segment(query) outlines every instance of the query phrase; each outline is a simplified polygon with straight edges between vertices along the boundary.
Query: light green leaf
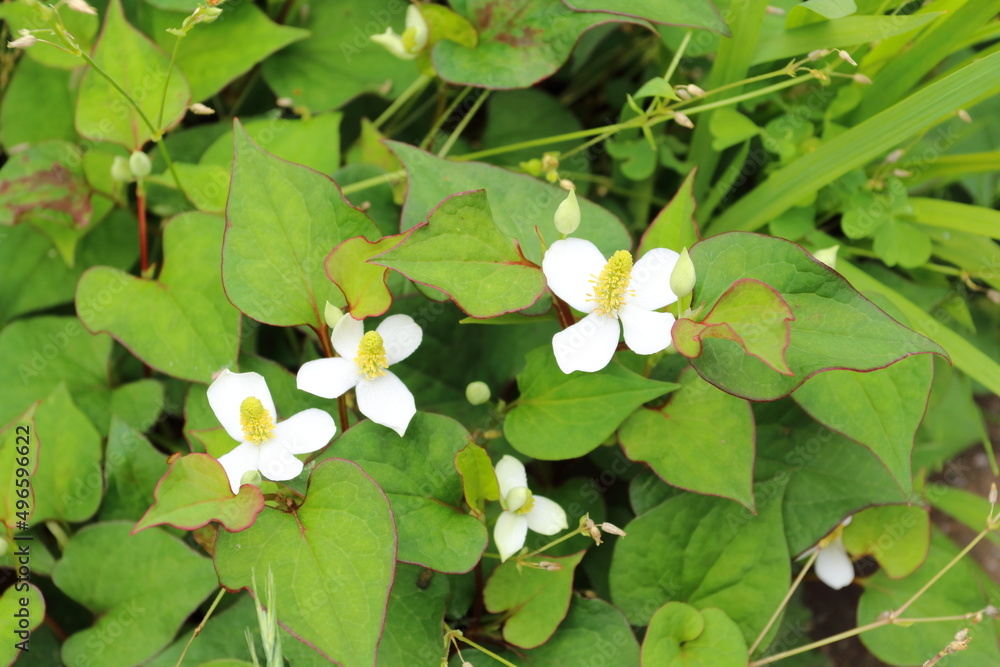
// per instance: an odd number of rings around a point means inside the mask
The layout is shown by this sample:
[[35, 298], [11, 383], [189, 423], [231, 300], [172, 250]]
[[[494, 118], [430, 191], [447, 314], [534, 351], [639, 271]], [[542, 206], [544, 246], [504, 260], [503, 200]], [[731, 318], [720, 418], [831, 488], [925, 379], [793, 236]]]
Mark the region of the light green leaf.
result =
[[909, 201], [913, 208], [913, 215], [916, 221], [923, 224], [950, 230], [985, 236], [1000, 240], [1000, 211], [980, 206], [931, 198], [911, 197]]
[[115, 413], [112, 417], [105, 456], [105, 468], [106, 488], [99, 515], [101, 521], [124, 520], [136, 521], [146, 512], [154, 501], [154, 489], [167, 468], [166, 456], [155, 449], [142, 432], [123, 420]]
[[739, 626], [745, 640], [752, 643], [767, 621], [767, 614], [761, 614], [760, 609], [776, 609], [786, 590], [790, 575], [788, 553], [783, 536], [781, 510], [782, 482], [757, 487], [758, 511], [756, 517], [746, 508], [737, 511], [729, 500], [687, 493], [672, 498], [630, 522], [624, 529], [629, 537], [616, 544], [610, 574], [612, 601], [623, 610], [632, 625], [647, 625], [658, 606], [669, 601], [685, 602], [700, 610], [719, 607]]
[[94, 625], [71, 635], [62, 646], [62, 658], [67, 667], [132, 667], [152, 657], [169, 643], [183, 622], [218, 584], [210, 560], [198, 555], [180, 540], [159, 529], [129, 536], [130, 523], [109, 522], [89, 525], [73, 535], [53, 573], [53, 581], [62, 592], [94, 613], [96, 617]]
[[432, 63], [439, 76], [450, 84], [471, 85], [493, 89], [528, 88], [533, 84], [552, 75], [566, 60], [581, 34], [598, 25], [610, 22], [644, 23], [619, 15], [601, 12], [576, 13], [559, 0], [511, 0], [498, 4], [483, 0], [456, 0], [451, 7], [474, 24], [479, 34], [479, 44], [471, 48], [449, 40], [441, 40], [432, 50]]
[[239, 533], [220, 532], [214, 553], [220, 582], [230, 590], [250, 587], [252, 573], [274, 572], [277, 594], [275, 604], [281, 624], [304, 642], [308, 643], [328, 659], [348, 666], [373, 664], [391, 587], [396, 557], [396, 537], [388, 500], [376, 484], [354, 463], [330, 458], [313, 469], [306, 501], [292, 513], [266, 508], [251, 527]]
[[398, 271], [411, 280], [438, 288], [450, 296], [460, 308], [472, 317], [487, 318], [524, 309], [534, 304], [546, 288], [545, 278], [538, 266], [530, 263], [523, 257], [517, 244], [502, 234], [495, 224], [485, 191], [454, 195], [442, 202], [431, 213], [427, 222], [414, 228], [402, 242], [374, 258], [372, 262]]
[[714, 303], [735, 281], [749, 278], [763, 282], [778, 291], [795, 314], [785, 359], [794, 375], [787, 376], [770, 369], [764, 362], [744, 354], [743, 349], [731, 341], [711, 338], [703, 340], [703, 354], [692, 362], [705, 379], [726, 391], [754, 400], [771, 400], [788, 394], [814, 373], [831, 368], [866, 370], [880, 368], [908, 355], [930, 352], [943, 353], [938, 345], [900, 325], [862, 296], [835, 272], [814, 259], [800, 247], [785, 240], [757, 235], [735, 233], [712, 237], [695, 245], [690, 252], [698, 277], [693, 304]]
[[219, 260], [225, 223], [220, 217], [198, 213], [188, 213], [175, 217], [164, 226], [164, 266], [157, 281], [136, 278], [116, 269], [98, 267], [85, 272], [78, 285], [76, 303], [82, 322], [92, 331], [110, 333], [150, 366], [174, 377], [208, 383], [216, 371], [234, 364], [238, 350], [240, 319], [239, 314], [226, 297], [219, 279]]
[[142, 432], [151, 429], [156, 423], [165, 407], [164, 386], [157, 380], [149, 378], [119, 386], [112, 390], [110, 409], [112, 417], [116, 416], [130, 426]]
[[[177, 54], [176, 65], [189, 81], [193, 101], [205, 100], [218, 92], [227, 84], [273, 53], [294, 42], [310, 36], [308, 31], [274, 23], [253, 3], [228, 3], [220, 5], [224, 12], [219, 20], [196, 27], [187, 34]], [[150, 11], [147, 33], [153, 36], [164, 52], [170, 53], [177, 38], [166, 29], [180, 27], [186, 14], [169, 11]], [[187, 15], [191, 12], [192, 8], [184, 8]]]
[[892, 218], [875, 232], [874, 237], [873, 249], [882, 261], [889, 266], [899, 265], [904, 268], [915, 268], [921, 266], [930, 259], [932, 250], [931, 239], [923, 232], [914, 225]]
[[[493, 93], [488, 102], [488, 122], [483, 132], [481, 144], [484, 149], [492, 148], [583, 130], [582, 125], [571, 109], [561, 103], [556, 96], [537, 88], [520, 89]], [[521, 150], [507, 152], [485, 159], [492, 163], [515, 166], [521, 162], [540, 158], [539, 148], [526, 148]], [[584, 154], [572, 155], [560, 164], [562, 169], [586, 172], [590, 170], [590, 158]], [[568, 141], [545, 143], [545, 152], [568, 151], [576, 146], [578, 141]]]
[[474, 512], [480, 515], [484, 514], [487, 501], [495, 501], [499, 499], [499, 488], [497, 478], [487, 451], [471, 441], [455, 455], [455, 466], [462, 478], [462, 484], [465, 501]]
[[711, 116], [710, 129], [713, 137], [712, 144], [713, 149], [720, 152], [730, 147], [741, 143], [757, 135], [761, 131], [751, 120], [736, 110], [728, 107], [724, 107], [715, 111]]
[[101, 436], [88, 419], [75, 405], [65, 385], [61, 383], [38, 407], [34, 415], [37, 426], [35, 430], [36, 445], [39, 449], [37, 470], [32, 482], [36, 494], [34, 516], [36, 521], [52, 519], [77, 523], [88, 519], [96, 512], [101, 500], [103, 485], [101, 462]]
[[696, 171], [692, 170], [684, 180], [672, 200], [655, 217], [640, 239], [636, 257], [640, 257], [653, 248], [668, 248], [677, 252], [694, 245], [700, 238], [698, 227], [694, 219], [696, 204], [693, 197], [692, 189]]
[[[181, 72], [174, 72], [169, 81], [162, 117], [165, 127], [157, 127], [164, 82], [163, 76], [168, 70], [169, 58], [126, 20], [120, 0], [111, 0], [108, 4], [103, 30], [91, 57], [123, 89], [127, 91], [137, 103], [141, 113], [105, 78], [92, 69], [88, 69], [81, 83], [76, 108], [76, 128], [81, 135], [93, 139], [120, 144], [131, 150], [138, 150], [158, 132], [174, 125], [181, 120], [190, 99], [190, 87]], [[147, 122], [154, 124], [152, 130]]]
[[301, 26], [312, 33], [309, 38], [295, 43], [265, 60], [262, 72], [266, 81], [279, 96], [287, 97], [315, 112], [336, 109], [361, 93], [377, 93], [390, 98], [396, 97], [410, 85], [418, 74], [416, 67], [401, 61], [379, 45], [372, 42], [370, 36], [381, 32], [389, 25], [400, 35], [403, 31], [406, 5], [389, 0], [343, 0], [335, 3], [321, 3], [311, 7]]
[[742, 664], [747, 658], [748, 649], [738, 626], [720, 609], [708, 608], [700, 612], [695, 607], [679, 602], [668, 602], [653, 615], [643, 641], [641, 657], [643, 665], [654, 665], [665, 667], [715, 667]]
[[647, 462], [657, 474], [671, 485], [700, 493], [716, 495], [732, 499], [753, 510], [752, 480], [755, 451], [755, 426], [752, 411], [747, 401], [728, 394], [701, 379], [690, 367], [681, 373], [679, 380], [680, 387], [665, 406], [657, 410], [640, 409], [625, 421], [619, 433], [619, 438], [629, 460]]
[[285, 162], [261, 150], [236, 121], [236, 156], [227, 215], [227, 227], [223, 249], [223, 279], [227, 296], [241, 311], [256, 320], [278, 326], [310, 325], [325, 331], [324, 310], [327, 301], [341, 307], [345, 303], [339, 290], [329, 281], [324, 268], [324, 260], [331, 250], [346, 239], [358, 236], [376, 238], [377, 228], [367, 216], [347, 203], [334, 182], [324, 175], [301, 166]]
[[[929, 656], [933, 656], [950, 644], [957, 630], [966, 627], [970, 630], [968, 648], [948, 658], [948, 665], [973, 667], [1000, 663], [996, 624], [989, 616], [978, 624], [956, 622], [925, 623], [917, 627], [888, 627], [875, 629], [861, 635], [862, 642], [876, 657], [891, 664], [906, 665], [922, 664]], [[994, 602], [995, 596], [989, 593], [997, 588], [971, 559], [966, 558], [959, 561], [907, 609], [904, 618], [937, 617], [973, 613]], [[863, 582], [865, 589], [858, 604], [857, 623], [861, 625], [873, 622], [887, 610], [897, 609], [942, 570], [958, 552], [958, 548], [946, 537], [934, 530], [926, 561], [915, 573], [900, 580], [892, 580], [881, 570]]]
[[[986, 525], [987, 519], [990, 515], [992, 508], [987, 498], [965, 490], [950, 486], [944, 483], [932, 483], [925, 491], [925, 495], [932, 504], [934, 508], [946, 513], [975, 532], [982, 530]], [[1000, 545], [1000, 535], [992, 531], [987, 537], [996, 544]]]
[[[536, 227], [548, 246], [561, 237], [552, 221], [558, 205], [565, 199], [566, 192], [558, 187], [527, 175], [476, 162], [459, 162], [441, 159], [407, 144], [387, 141], [387, 145], [398, 155], [408, 172], [408, 188], [400, 228], [405, 231], [426, 220], [431, 211], [445, 198], [456, 193], [484, 189], [490, 200], [496, 226], [506, 236], [519, 241], [521, 251], [528, 260], [540, 265], [542, 253], [537, 240]], [[619, 219], [606, 210], [581, 197], [579, 201], [582, 220], [575, 236], [591, 240], [607, 257], [617, 250], [631, 248], [631, 239]]]
[[29, 58], [22, 58], [5, 90], [3, 103], [0, 107], [0, 141], [9, 153], [14, 146], [23, 143], [32, 143], [52, 139], [74, 141], [78, 138], [74, 127], [73, 110], [74, 99], [70, 87], [71, 72], [44, 66]]
[[403, 236], [388, 236], [373, 243], [362, 237], [347, 239], [331, 251], [325, 261], [327, 275], [338, 287], [346, 300], [350, 314], [356, 319], [381, 315], [387, 311], [392, 302], [392, 295], [387, 284], [389, 269], [367, 261], [399, 244]]
[[167, 524], [185, 530], [194, 530], [217, 520], [229, 532], [238, 532], [248, 528], [264, 508], [264, 499], [259, 488], [250, 484], [242, 484], [237, 495], [233, 495], [226, 472], [216, 459], [206, 454], [192, 453], [172, 460], [169, 468], [157, 485], [154, 494], [155, 502], [132, 529], [132, 535], [154, 526]]
[[513, 447], [523, 454], [545, 460], [562, 460], [582, 456], [598, 446], [613, 433], [626, 418], [642, 404], [677, 388], [676, 384], [649, 380], [614, 362], [598, 373], [575, 372], [566, 375], [557, 366], [550, 344], [529, 352], [525, 368], [517, 377], [520, 394], [517, 404], [507, 415], [504, 425], [504, 434]]
[[[97, 16], [75, 11], [65, 4], [53, 6], [67, 30], [73, 35], [83, 50], [91, 52], [95, 37], [97, 33], [99, 21]], [[24, 2], [13, 2], [0, 5], [0, 17], [9, 21], [11, 36], [21, 29], [37, 29], [46, 27], [40, 19], [37, 6]], [[83, 63], [79, 57], [63, 50], [42, 44], [39, 48], [30, 48], [25, 51], [25, 56], [45, 66], [70, 70], [78, 67]]]
[[[244, 136], [237, 145], [243, 145], [246, 137], [270, 155], [329, 175], [340, 166], [340, 129], [342, 113], [325, 113], [303, 119], [262, 118], [248, 119], [246, 123], [241, 123]], [[216, 138], [203, 153], [199, 161], [201, 165], [220, 165], [228, 169], [232, 166], [234, 157], [234, 136], [242, 133], [235, 128]]]
[[862, 373], [843, 370], [832, 370], [816, 374], [791, 395], [815, 420], [867, 446], [885, 465], [904, 491], [911, 490], [910, 462], [915, 433], [924, 415], [933, 377], [933, 361], [925, 355], [903, 358], [886, 368]]
[[872, 555], [889, 578], [896, 579], [908, 576], [922, 564], [927, 555], [930, 536], [930, 519], [928, 509], [910, 505], [891, 505], [866, 509], [852, 516], [852, 521], [843, 531], [843, 542], [848, 551], [855, 556]]
[[39, 450], [34, 417], [38, 405], [31, 405], [26, 412], [7, 424], [6, 428], [0, 431], [0, 481], [4, 490], [0, 496], [0, 519], [6, 528], [8, 536], [16, 530], [19, 522], [26, 524], [32, 519], [36, 500], [34, 486], [31, 480], [37, 470]]
[[1000, 53], [993, 53], [923, 88], [906, 99], [840, 134], [835, 141], [829, 141], [772, 174], [763, 182], [729, 208], [712, 223], [712, 233], [734, 230], [753, 230], [762, 226], [790, 207], [800, 204], [803, 200], [849, 171], [882, 157], [904, 140], [939, 121], [943, 117], [996, 90], [998, 86], [994, 74], [1000, 62]]
[[609, 0], [569, 0], [565, 3], [573, 9], [586, 12], [601, 11], [644, 19], [655, 23], [703, 28], [729, 36], [729, 28], [710, 0], [697, 0], [693, 1], [673, 0], [662, 2], [654, 0], [621, 0], [613, 2]]
[[789, 11], [786, 20], [786, 27], [792, 29], [807, 24], [846, 17], [858, 11], [854, 0], [807, 0], [796, 5]]
[[519, 567], [516, 559], [508, 560], [494, 570], [483, 592], [483, 597], [487, 610], [492, 613], [507, 612], [503, 632], [504, 641], [522, 648], [534, 648], [546, 642], [553, 634], [566, 616], [572, 596], [572, 587], [575, 570], [585, 552], [581, 552], [568, 556], [544, 556], [545, 560], [560, 566], [560, 570], [552, 571], [535, 568]]
[[421, 565], [442, 572], [460, 573], [470, 571], [480, 559], [488, 541], [486, 529], [480, 521], [460, 509], [462, 501], [462, 481], [453, 463], [457, 453], [471, 442], [469, 434], [460, 424], [446, 417], [418, 412], [408, 425], [404, 444], [392, 430], [366, 420], [345, 431], [336, 442], [335, 455], [355, 462], [378, 483], [389, 499], [399, 536], [398, 560]]
[[28, 651], [32, 651], [30, 636], [43, 622], [46, 617], [46, 604], [41, 592], [33, 583], [18, 582], [5, 590], [0, 596], [0, 630], [6, 639], [0, 646], [0, 665], [12, 665], [24, 652], [18, 647], [23, 645]]

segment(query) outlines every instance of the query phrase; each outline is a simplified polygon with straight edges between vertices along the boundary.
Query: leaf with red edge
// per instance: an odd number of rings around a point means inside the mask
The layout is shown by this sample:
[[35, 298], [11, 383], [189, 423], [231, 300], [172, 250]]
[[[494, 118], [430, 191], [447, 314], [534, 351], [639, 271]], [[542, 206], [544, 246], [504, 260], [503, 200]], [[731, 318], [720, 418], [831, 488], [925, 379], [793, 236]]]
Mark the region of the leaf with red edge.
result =
[[232, 493], [226, 472], [216, 459], [206, 454], [195, 453], [177, 458], [171, 463], [168, 471], [157, 485], [154, 493], [155, 503], [132, 528], [132, 534], [153, 526], [167, 524], [186, 530], [193, 530], [217, 520], [230, 532], [242, 531], [251, 526], [266, 504], [258, 487], [248, 484], [242, 485], [237, 496]]
[[472, 317], [487, 318], [527, 308], [536, 302], [546, 288], [545, 278], [540, 268], [524, 258], [517, 243], [506, 236], [495, 225], [484, 189], [452, 196], [444, 200], [430, 214], [427, 221], [414, 228], [403, 242], [374, 258], [372, 262], [398, 271], [412, 280], [438, 288], [448, 294], [460, 308]]
[[647, 20], [654, 23], [704, 28], [728, 36], [732, 35], [726, 23], [710, 0], [563, 0], [572, 9], [587, 12], [596, 12], [603, 11]]
[[573, 11], [559, 0], [454, 0], [451, 4], [453, 9], [471, 22], [478, 32], [479, 42], [473, 49], [447, 39], [439, 42], [432, 51], [432, 64], [441, 78], [451, 83], [497, 89], [525, 88], [552, 75], [567, 59], [577, 41], [584, 32], [598, 25], [611, 22], [625, 22], [648, 26], [644, 21], [609, 13], [585, 13]]
[[558, 565], [560, 569], [553, 571], [519, 566], [516, 559], [511, 559], [497, 567], [493, 572], [483, 592], [483, 597], [487, 610], [492, 613], [509, 612], [503, 631], [503, 638], [511, 644], [524, 648], [534, 648], [546, 642], [554, 633], [567, 614], [572, 595], [574, 572], [585, 552], [580, 552], [564, 557], [544, 556], [545, 561]]
[[757, 280], [743, 279], [738, 281], [721, 297], [707, 316], [700, 323], [685, 318], [677, 320], [672, 332], [675, 348], [687, 358], [697, 358], [702, 354], [704, 338], [715, 338], [733, 341], [742, 347], [747, 354], [759, 359], [772, 369], [784, 375], [794, 375], [786, 362], [786, 352], [790, 337], [790, 323], [796, 319], [787, 303], [775, 289]]
[[378, 241], [372, 242], [363, 237], [355, 237], [344, 241], [331, 251], [325, 262], [327, 276], [334, 282], [344, 295], [351, 315], [356, 319], [380, 315], [386, 312], [391, 304], [393, 296], [387, 286], [388, 269], [368, 262], [371, 257], [385, 252], [399, 244], [405, 235], [396, 235], [382, 238]]

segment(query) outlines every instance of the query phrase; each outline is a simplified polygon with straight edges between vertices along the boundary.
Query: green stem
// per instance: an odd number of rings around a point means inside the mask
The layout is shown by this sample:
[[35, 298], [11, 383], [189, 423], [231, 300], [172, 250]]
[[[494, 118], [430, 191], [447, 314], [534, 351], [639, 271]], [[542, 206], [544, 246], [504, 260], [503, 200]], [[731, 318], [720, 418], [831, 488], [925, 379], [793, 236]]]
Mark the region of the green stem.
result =
[[406, 177], [406, 170], [402, 169], [396, 171], [390, 172], [346, 185], [341, 188], [343, 194], [345, 195], [364, 190], [373, 187], [391, 182]]
[[419, 147], [426, 150], [431, 144], [432, 141], [441, 127], [454, 112], [459, 105], [472, 90], [472, 86], [467, 86], [459, 92], [459, 93], [443, 113], [439, 115], [421, 142]]
[[462, 641], [504, 665], [511, 667], [519, 667], [479, 644], [469, 639], [462, 634], [452, 635], [457, 639]]
[[521, 560], [531, 558], [545, 551], [550, 548], [567, 540], [577, 535], [583, 535], [587, 534], [587, 530], [581, 527], [565, 535], [522, 557]]
[[934, 584], [943, 576], [958, 562], [974, 548], [990, 531], [990, 526], [982, 531], [944, 567], [939, 571], [918, 590], [915, 594], [896, 610], [890, 613], [889, 618], [893, 620], [898, 620], [901, 615]]
[[714, 102], [683, 110], [688, 116], [717, 108], [724, 107], [784, 89], [801, 83], [806, 80], [816, 79], [814, 74], [810, 73], [800, 78], [794, 78], [770, 86], [715, 102]]
[[579, 139], [584, 139], [607, 132], [613, 133], [638, 125], [632, 121], [556, 135], [528, 140], [453, 157], [454, 161], [468, 161], [519, 150]]
[[175, 667], [180, 667], [186, 654], [195, 638], [199, 635], [202, 630], [227, 590], [222, 587], [201, 622], [194, 630], [183, 651], [179, 657]]
[[811, 555], [799, 574], [793, 582], [786, 595], [777, 608], [750, 648], [747, 654], [752, 655], [763, 640], [770, 629], [786, 606], [799, 585], [816, 560], [820, 551], [818, 547]]
[[68, 543], [70, 538], [59, 523], [53, 520], [51, 520], [44, 522], [46, 527], [54, 537], [61, 551], [65, 551], [66, 546]]
[[462, 134], [477, 112], [489, 96], [490, 90], [487, 89], [478, 97], [472, 106], [459, 122], [437, 155], [441, 158], [446, 157], [448, 153], [461, 134]]
[[176, 35], [174, 46], [172, 51], [167, 73], [165, 79], [159, 112], [157, 125], [162, 131], [163, 123], [163, 117], [168, 89], [175, 63], [176, 58], [182, 38], [182, 35]]
[[397, 97], [383, 113], [372, 123], [377, 130], [402, 107], [411, 97], [420, 93], [430, 82], [433, 78], [423, 73], [401, 94]]
[[663, 77], [666, 82], [669, 83], [678, 66], [692, 36], [694, 30], [688, 30], [685, 35]]

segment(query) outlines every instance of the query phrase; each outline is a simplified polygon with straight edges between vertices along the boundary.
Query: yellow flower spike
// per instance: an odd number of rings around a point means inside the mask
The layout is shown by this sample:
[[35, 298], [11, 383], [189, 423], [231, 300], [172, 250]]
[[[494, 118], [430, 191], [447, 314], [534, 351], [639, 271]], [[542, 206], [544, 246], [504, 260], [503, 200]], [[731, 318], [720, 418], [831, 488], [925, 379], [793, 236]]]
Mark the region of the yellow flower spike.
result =
[[626, 297], [629, 293], [628, 286], [631, 279], [631, 272], [633, 265], [632, 255], [627, 251], [621, 250], [614, 253], [596, 279], [591, 300], [598, 305], [593, 311], [601, 315], [614, 314], [625, 305]]
[[241, 402], [240, 409], [240, 424], [247, 441], [259, 444], [273, 437], [274, 424], [271, 416], [260, 400], [254, 397], [248, 397]]
[[377, 331], [370, 331], [364, 334], [359, 345], [355, 361], [361, 372], [369, 381], [385, 374], [388, 364], [383, 339]]

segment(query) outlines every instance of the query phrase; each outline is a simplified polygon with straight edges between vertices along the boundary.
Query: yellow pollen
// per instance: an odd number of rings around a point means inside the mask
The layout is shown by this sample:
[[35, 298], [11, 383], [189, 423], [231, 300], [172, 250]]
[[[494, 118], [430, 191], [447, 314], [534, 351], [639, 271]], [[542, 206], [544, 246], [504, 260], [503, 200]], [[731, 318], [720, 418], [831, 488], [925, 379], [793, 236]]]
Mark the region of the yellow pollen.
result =
[[360, 342], [355, 362], [359, 366], [360, 372], [369, 380], [385, 375], [385, 370], [388, 366], [385, 349], [382, 337], [376, 331], [371, 331], [364, 334]]
[[260, 444], [269, 439], [273, 436], [274, 423], [270, 414], [264, 407], [261, 401], [254, 397], [247, 397], [240, 405], [240, 421], [242, 430], [247, 441]]
[[535, 502], [532, 494], [529, 489], [527, 492], [527, 498], [522, 506], [515, 511], [515, 513], [520, 515], [524, 515], [530, 512], [533, 507]]
[[590, 300], [598, 305], [593, 311], [600, 315], [610, 314], [614, 316], [625, 304], [626, 296], [634, 296], [634, 293], [628, 290], [633, 262], [631, 254], [627, 251], [622, 250], [614, 253], [596, 279], [591, 281], [594, 285]]

